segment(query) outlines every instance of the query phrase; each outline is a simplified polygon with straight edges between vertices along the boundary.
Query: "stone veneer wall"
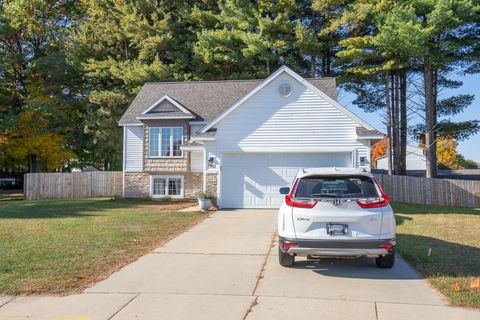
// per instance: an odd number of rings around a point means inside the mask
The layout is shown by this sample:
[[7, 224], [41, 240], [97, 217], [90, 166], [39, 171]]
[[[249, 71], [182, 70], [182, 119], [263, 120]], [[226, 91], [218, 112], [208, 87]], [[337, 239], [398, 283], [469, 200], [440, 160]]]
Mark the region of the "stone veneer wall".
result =
[[184, 198], [188, 199], [191, 198], [197, 198], [198, 194], [202, 192], [203, 188], [203, 173], [195, 173], [189, 172], [184, 174]]
[[217, 173], [207, 173], [206, 176], [206, 192], [208, 193], [210, 193], [214, 196], [214, 200], [212, 201], [212, 205], [217, 206], [217, 187], [218, 177]]
[[207, 173], [206, 176], [206, 182], [207, 180], [206, 187], [206, 192], [208, 192], [215, 196], [216, 198], [217, 194], [217, 177], [218, 177], [216, 173]]
[[140, 198], [150, 196], [150, 174], [146, 173], [134, 172], [124, 172], [124, 198]]
[[190, 157], [189, 152], [183, 152], [183, 156], [180, 158], [149, 158], [149, 127], [183, 127], [184, 143], [188, 141], [190, 137], [190, 130], [189, 121], [184, 119], [176, 120], [171, 120], [144, 120], [144, 171], [150, 172], [154, 171], [155, 172], [186, 172], [190, 171]]
[[150, 175], [179, 175], [184, 176], [184, 199], [196, 198], [203, 188], [203, 173], [181, 172], [157, 172], [143, 173], [125, 172], [125, 189], [124, 198], [140, 198], [150, 196]]

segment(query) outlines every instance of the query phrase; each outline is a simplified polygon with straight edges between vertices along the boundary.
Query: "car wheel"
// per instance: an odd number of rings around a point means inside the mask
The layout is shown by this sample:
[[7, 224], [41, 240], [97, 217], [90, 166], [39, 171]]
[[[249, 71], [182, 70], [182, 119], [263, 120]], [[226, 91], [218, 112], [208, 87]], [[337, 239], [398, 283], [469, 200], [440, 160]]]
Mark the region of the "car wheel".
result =
[[379, 268], [391, 268], [394, 266], [395, 260], [395, 252], [393, 249], [392, 251], [387, 254], [387, 255], [376, 258], [376, 263]]
[[279, 247], [279, 261], [280, 265], [284, 267], [288, 267], [293, 266], [295, 261], [295, 257], [286, 253], [282, 252], [282, 251]]

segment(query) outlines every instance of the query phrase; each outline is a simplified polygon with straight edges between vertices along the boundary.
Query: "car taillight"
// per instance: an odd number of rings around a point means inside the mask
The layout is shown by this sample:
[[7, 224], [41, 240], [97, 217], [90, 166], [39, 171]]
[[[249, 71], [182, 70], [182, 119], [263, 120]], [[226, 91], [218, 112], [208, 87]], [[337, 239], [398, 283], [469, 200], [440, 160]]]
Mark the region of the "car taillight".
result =
[[387, 251], [392, 251], [394, 246], [391, 244], [382, 244], [377, 247], [381, 248], [389, 250]]
[[294, 195], [286, 195], [285, 197], [285, 201], [287, 205], [287, 206], [301, 208], [305, 208], [309, 209], [314, 207], [317, 203], [318, 202], [314, 200], [310, 201], [303, 201], [295, 200], [293, 196]]
[[374, 177], [374, 182], [380, 194], [380, 198], [370, 199], [363, 199], [357, 200], [357, 204], [362, 208], [375, 208], [387, 206], [389, 203], [389, 196], [385, 194], [383, 190], [381, 188], [377, 180]]
[[282, 249], [288, 250], [289, 248], [298, 246], [298, 244], [292, 243], [283, 243], [282, 247], [284, 248]]

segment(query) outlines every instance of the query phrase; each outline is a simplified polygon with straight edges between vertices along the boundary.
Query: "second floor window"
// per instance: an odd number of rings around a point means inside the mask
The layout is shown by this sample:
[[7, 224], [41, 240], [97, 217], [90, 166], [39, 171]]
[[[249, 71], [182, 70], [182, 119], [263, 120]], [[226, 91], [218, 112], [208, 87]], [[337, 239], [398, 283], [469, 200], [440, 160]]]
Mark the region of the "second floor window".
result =
[[182, 152], [180, 148], [183, 140], [183, 127], [149, 127], [149, 153], [150, 157], [182, 157]]

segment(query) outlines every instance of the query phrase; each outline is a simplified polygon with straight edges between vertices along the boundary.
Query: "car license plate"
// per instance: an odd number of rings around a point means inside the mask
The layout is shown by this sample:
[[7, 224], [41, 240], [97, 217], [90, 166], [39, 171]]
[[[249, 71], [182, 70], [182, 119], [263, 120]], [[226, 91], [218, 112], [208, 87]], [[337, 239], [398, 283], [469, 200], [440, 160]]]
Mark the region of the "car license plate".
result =
[[348, 225], [346, 224], [338, 224], [330, 223], [328, 224], [327, 225], [327, 234], [332, 235], [344, 235], [348, 233]]

